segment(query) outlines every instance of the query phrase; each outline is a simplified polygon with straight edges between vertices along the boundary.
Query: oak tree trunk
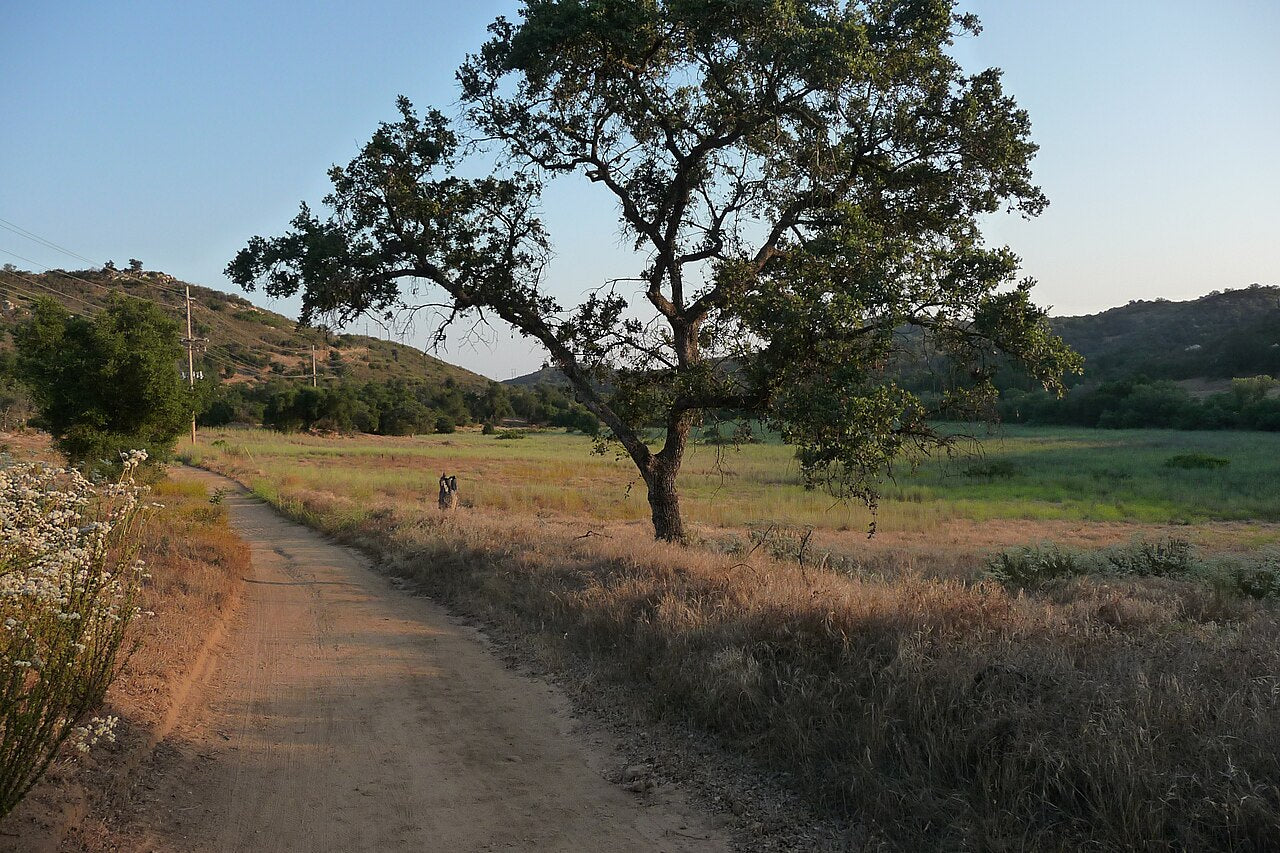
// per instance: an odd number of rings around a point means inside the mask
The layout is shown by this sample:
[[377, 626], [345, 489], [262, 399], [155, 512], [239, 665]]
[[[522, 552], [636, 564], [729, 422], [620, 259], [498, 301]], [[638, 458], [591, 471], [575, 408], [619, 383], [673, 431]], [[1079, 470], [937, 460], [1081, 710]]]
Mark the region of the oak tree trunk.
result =
[[678, 467], [658, 463], [645, 476], [656, 539], [673, 542], [683, 542], [684, 532], [678, 493], [676, 487], [676, 478]]

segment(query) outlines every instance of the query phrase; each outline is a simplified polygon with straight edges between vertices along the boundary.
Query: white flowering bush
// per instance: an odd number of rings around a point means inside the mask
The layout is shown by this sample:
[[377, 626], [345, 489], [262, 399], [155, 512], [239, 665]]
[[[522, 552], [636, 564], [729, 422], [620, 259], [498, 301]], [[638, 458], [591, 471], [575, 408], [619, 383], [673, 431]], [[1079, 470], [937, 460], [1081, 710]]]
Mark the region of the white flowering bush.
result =
[[112, 736], [115, 718], [88, 717], [99, 706], [117, 670], [117, 661], [130, 620], [138, 613], [137, 596], [146, 573], [137, 555], [137, 526], [141, 519], [143, 487], [133, 484], [134, 471], [147, 458], [144, 450], [123, 454], [123, 472], [117, 483], [95, 484], [75, 470], [0, 457], [0, 819], [27, 793], [66, 744], [82, 753]]

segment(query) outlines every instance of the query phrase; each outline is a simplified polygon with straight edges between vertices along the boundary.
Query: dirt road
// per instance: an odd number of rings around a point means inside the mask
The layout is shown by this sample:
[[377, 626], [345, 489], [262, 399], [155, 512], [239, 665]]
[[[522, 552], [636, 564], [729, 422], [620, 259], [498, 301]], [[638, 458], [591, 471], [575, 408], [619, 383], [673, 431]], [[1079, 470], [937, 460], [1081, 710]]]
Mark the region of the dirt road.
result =
[[136, 786], [138, 806], [130, 832], [139, 849], [197, 851], [708, 851], [729, 849], [713, 820], [694, 814], [669, 791], [636, 795], [604, 777], [620, 769], [620, 760], [576, 725], [562, 696], [548, 685], [505, 669], [475, 632], [448, 617], [438, 605], [395, 589], [360, 557], [285, 519], [226, 480], [210, 473], [186, 471], [180, 474], [232, 492], [226, 499], [234, 526], [252, 544], [254, 569], [242, 602], [186, 698], [171, 731]]

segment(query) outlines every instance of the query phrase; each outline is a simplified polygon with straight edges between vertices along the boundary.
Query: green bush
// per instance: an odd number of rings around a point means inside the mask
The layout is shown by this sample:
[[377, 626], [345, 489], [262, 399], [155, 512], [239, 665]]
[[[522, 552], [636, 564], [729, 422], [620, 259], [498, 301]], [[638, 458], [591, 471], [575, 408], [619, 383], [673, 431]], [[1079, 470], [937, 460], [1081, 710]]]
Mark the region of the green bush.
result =
[[1280, 562], [1269, 562], [1258, 565], [1237, 567], [1232, 573], [1235, 589], [1242, 595], [1250, 598], [1261, 599], [1280, 598]]
[[1008, 460], [995, 460], [973, 465], [965, 470], [965, 474], [970, 477], [990, 479], [1009, 479], [1021, 473], [1020, 468], [1014, 463]]
[[1217, 469], [1225, 467], [1230, 464], [1230, 459], [1218, 457], [1203, 453], [1196, 452], [1194, 453], [1180, 454], [1169, 457], [1163, 463], [1165, 467], [1184, 469]]
[[1052, 544], [1014, 549], [996, 554], [987, 561], [986, 575], [1010, 588], [1032, 589], [1040, 587], [1051, 581], [1072, 576], [1089, 574], [1135, 577], [1208, 577], [1212, 572], [1197, 559], [1189, 542], [1177, 538], [1160, 542], [1139, 542], [1092, 552], [1067, 549]]
[[1036, 588], [1049, 581], [1085, 573], [1089, 570], [1081, 554], [1052, 545], [1025, 547], [997, 554], [988, 561], [986, 574], [1006, 586], [1016, 588]]
[[1140, 542], [1127, 547], [1110, 549], [1105, 554], [1106, 562], [1114, 574], [1138, 576], [1173, 577], [1183, 577], [1199, 573], [1201, 568], [1194, 556], [1189, 542], [1177, 538], [1158, 543]]

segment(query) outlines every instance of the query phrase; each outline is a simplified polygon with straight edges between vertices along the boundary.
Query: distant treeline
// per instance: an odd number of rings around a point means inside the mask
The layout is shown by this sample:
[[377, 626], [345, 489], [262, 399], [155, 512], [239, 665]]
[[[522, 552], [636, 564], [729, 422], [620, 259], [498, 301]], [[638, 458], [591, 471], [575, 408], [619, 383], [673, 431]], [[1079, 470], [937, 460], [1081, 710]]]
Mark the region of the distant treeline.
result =
[[353, 382], [318, 388], [284, 381], [261, 384], [219, 384], [209, 394], [197, 419], [201, 425], [258, 424], [283, 432], [310, 430], [398, 435], [453, 432], [457, 427], [472, 424], [497, 424], [512, 417], [532, 424], [562, 427], [596, 435], [601, 427], [597, 418], [558, 387], [543, 384], [534, 388], [511, 387], [495, 383], [481, 390], [462, 389], [450, 378], [441, 383], [397, 379], [385, 382]]
[[1012, 389], [1003, 390], [997, 406], [1003, 421], [1033, 425], [1070, 425], [1105, 428], [1161, 428], [1207, 430], [1230, 429], [1280, 431], [1280, 398], [1273, 393], [1280, 381], [1266, 375], [1232, 380], [1229, 391], [1196, 398], [1174, 382], [1139, 376], [1089, 387], [1077, 385], [1060, 400], [1042, 391], [1028, 392]]

